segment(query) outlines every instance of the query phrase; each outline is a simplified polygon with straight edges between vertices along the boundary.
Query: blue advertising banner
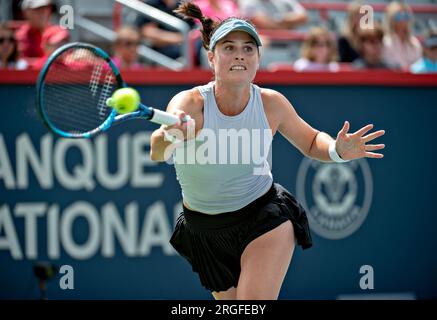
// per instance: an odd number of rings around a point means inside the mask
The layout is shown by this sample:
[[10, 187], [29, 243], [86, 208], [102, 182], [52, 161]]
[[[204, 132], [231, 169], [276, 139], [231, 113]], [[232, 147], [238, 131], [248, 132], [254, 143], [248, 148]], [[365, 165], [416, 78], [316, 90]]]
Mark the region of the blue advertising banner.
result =
[[[212, 299], [186, 261], [176, 253], [168, 242], [181, 207], [181, 191], [171, 164], [152, 162], [149, 157], [150, 135], [157, 126], [140, 120], [124, 123], [91, 140], [66, 140], [48, 133], [36, 115], [34, 86], [4, 85], [0, 87], [1, 114], [0, 121], [0, 299], [39, 299], [40, 289], [32, 267], [43, 260], [58, 267], [47, 282], [47, 299]], [[281, 92], [290, 100], [301, 117], [314, 127], [335, 137], [346, 119], [354, 131], [371, 122], [377, 129], [386, 129], [386, 135], [378, 140], [387, 145], [382, 160], [364, 159], [343, 164], [328, 164], [307, 159], [278, 133], [273, 140], [272, 155], [273, 175], [276, 181], [292, 192], [307, 209], [313, 234], [314, 246], [309, 250], [296, 249], [280, 295], [280, 299], [329, 299], [391, 297], [410, 298], [437, 298], [437, 241], [434, 236], [437, 220], [432, 202], [435, 196], [436, 159], [434, 121], [437, 117], [437, 89], [429, 87], [312, 86], [269, 86]], [[137, 86], [143, 99], [147, 104], [163, 109], [174, 94], [188, 86]]]

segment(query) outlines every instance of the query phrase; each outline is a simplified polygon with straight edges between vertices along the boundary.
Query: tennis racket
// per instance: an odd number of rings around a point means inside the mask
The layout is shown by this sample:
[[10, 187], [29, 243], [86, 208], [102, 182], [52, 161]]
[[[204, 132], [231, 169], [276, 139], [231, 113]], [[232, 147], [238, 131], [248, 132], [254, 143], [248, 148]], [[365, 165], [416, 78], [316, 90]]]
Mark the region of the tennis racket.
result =
[[127, 86], [123, 80], [118, 69], [111, 60], [108, 54], [101, 49], [92, 45], [84, 43], [73, 43], [62, 46], [49, 57], [40, 74], [37, 83], [36, 105], [39, 115], [47, 127], [54, 133], [66, 138], [90, 138], [109, 129], [113, 125], [129, 120], [140, 118], [159, 124], [172, 125], [179, 121], [178, 117], [169, 113], [140, 104], [136, 111], [125, 114], [118, 114], [116, 110], [107, 105], [107, 101], [117, 89]]

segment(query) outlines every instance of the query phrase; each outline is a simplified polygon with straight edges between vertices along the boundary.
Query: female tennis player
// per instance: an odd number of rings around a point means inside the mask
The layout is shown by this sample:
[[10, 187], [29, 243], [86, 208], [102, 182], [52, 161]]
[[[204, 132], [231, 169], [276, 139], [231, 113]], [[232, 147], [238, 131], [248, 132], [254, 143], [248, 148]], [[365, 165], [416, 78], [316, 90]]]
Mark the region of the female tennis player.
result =
[[[254, 174], [251, 165], [204, 163], [187, 164], [174, 162], [177, 177], [182, 190], [183, 208], [170, 241], [174, 248], [191, 264], [193, 271], [197, 272], [204, 287], [211, 291], [215, 299], [277, 299], [294, 251], [296, 242], [304, 249], [311, 247], [312, 241], [305, 211], [292, 194], [274, 181], [267, 160], [263, 157], [264, 165], [269, 168], [267, 174]], [[169, 103], [167, 111], [178, 116], [181, 122], [172, 126], [162, 126], [153, 132], [151, 140], [151, 159], [157, 161], [165, 161], [168, 157], [168, 148], [175, 145], [173, 131], [178, 130], [184, 134], [185, 144], [199, 139], [206, 129], [220, 136], [221, 129], [268, 129], [273, 136], [278, 131], [306, 156], [325, 162], [342, 162], [364, 157], [383, 158], [382, 154], [370, 152], [384, 148], [384, 144], [372, 145], [366, 143], [384, 134], [383, 129], [366, 135], [374, 126], [368, 125], [354, 133], [348, 133], [350, 124], [346, 121], [335, 140], [325, 133], [313, 128], [299, 117], [292, 105], [284, 96], [273, 90], [261, 88], [253, 84], [260, 60], [259, 48], [261, 44], [257, 31], [250, 22], [236, 18], [229, 18], [220, 22], [213, 22], [210, 18], [204, 17], [200, 9], [192, 3], [183, 3], [176, 11], [184, 17], [200, 20], [203, 28], [202, 33], [203, 46], [208, 50], [208, 60], [214, 73], [214, 82], [178, 93]], [[195, 135], [187, 136], [187, 128], [194, 123]], [[185, 121], [189, 115], [193, 121]], [[222, 151], [220, 147], [215, 151]]]

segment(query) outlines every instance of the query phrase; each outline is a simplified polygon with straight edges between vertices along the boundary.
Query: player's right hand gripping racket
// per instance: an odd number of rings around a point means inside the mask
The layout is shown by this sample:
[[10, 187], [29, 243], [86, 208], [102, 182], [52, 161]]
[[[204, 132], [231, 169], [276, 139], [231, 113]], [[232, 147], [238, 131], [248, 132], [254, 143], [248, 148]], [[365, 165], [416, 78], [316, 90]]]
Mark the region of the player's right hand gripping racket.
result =
[[63, 137], [70, 138], [90, 138], [106, 130], [113, 125], [131, 119], [142, 118], [159, 124], [172, 125], [179, 121], [178, 116], [140, 104], [136, 112], [124, 114], [117, 114], [116, 110], [106, 104], [107, 100], [117, 89], [126, 87], [118, 69], [111, 60], [108, 54], [93, 45], [82, 43], [71, 43], [61, 47], [51, 55], [40, 73], [37, 85], [37, 98], [36, 105], [39, 113], [46, 126], [53, 132]]

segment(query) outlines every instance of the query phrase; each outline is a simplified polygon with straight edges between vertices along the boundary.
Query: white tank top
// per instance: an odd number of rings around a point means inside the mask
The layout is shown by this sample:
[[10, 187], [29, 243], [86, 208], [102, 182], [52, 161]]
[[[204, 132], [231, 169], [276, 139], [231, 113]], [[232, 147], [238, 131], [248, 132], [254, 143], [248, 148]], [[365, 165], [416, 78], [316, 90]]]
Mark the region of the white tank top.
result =
[[272, 132], [265, 114], [259, 86], [251, 84], [249, 102], [241, 113], [235, 116], [224, 115], [219, 109], [215, 100], [214, 87], [214, 81], [206, 85], [197, 87], [204, 99], [204, 124], [202, 129], [195, 139], [187, 142], [183, 147], [176, 148], [173, 154], [173, 159], [177, 177], [181, 187], [183, 200], [193, 210], [207, 214], [216, 214], [234, 211], [242, 208], [266, 193], [272, 185], [273, 181], [269, 160], [271, 153]]

